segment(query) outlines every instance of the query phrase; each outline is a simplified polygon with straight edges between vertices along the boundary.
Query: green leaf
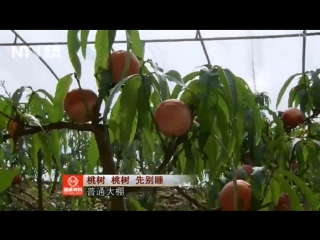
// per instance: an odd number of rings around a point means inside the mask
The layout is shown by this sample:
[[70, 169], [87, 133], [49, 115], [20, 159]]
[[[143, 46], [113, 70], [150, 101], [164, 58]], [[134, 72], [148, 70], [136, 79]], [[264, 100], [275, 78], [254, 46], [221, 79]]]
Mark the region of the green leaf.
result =
[[68, 30], [67, 38], [67, 42], [68, 48], [69, 58], [75, 71], [78, 78], [80, 79], [81, 77], [81, 63], [77, 53], [79, 53], [78, 52], [80, 48], [80, 42], [78, 36], [78, 34], [80, 30]]
[[257, 211], [269, 211], [269, 206], [265, 207], [266, 208], [261, 208], [261, 206], [266, 206], [264, 205], [268, 204], [272, 202], [272, 193], [269, 189], [269, 191], [267, 191], [266, 197], [264, 199], [261, 205], [259, 210]]
[[131, 50], [130, 52], [132, 44], [132, 43], [130, 34], [131, 30], [126, 30], [126, 37], [127, 43], [126, 52], [125, 65], [120, 79], [123, 79], [124, 78], [126, 73], [127, 73], [130, 66], [130, 58]]
[[20, 87], [22, 88], [17, 89], [12, 96], [13, 104], [16, 106], [18, 106], [21, 99], [22, 95], [24, 92], [26, 88], [27, 87]]
[[291, 141], [289, 149], [290, 153], [289, 159], [291, 162], [294, 152], [294, 151], [296, 144], [298, 144], [302, 139], [299, 138], [295, 138]]
[[38, 135], [40, 133], [32, 135], [31, 153], [31, 157], [33, 161], [33, 164], [36, 170], [38, 170], [38, 152], [41, 147], [41, 143], [39, 138]]
[[[250, 177], [250, 183], [252, 188], [253, 202], [258, 203], [261, 198], [263, 189], [263, 186], [266, 179], [265, 168], [263, 167], [254, 167]], [[257, 203], [256, 206], [253, 206], [254, 209], [260, 208], [259, 207]]]
[[109, 56], [109, 30], [97, 30], [97, 32], [95, 38], [96, 60], [95, 58], [94, 70], [96, 74], [98, 72], [100, 68], [105, 69], [106, 69]]
[[51, 130], [49, 140], [53, 155], [54, 159], [55, 158], [57, 165], [58, 168], [62, 175], [64, 171], [62, 164], [60, 160], [61, 158], [61, 144], [60, 142], [62, 133], [61, 135], [59, 131], [60, 130]]
[[282, 121], [280, 117], [278, 117], [277, 113], [274, 112], [268, 109], [269, 110], [267, 110], [269, 114], [273, 117], [273, 120], [276, 124], [276, 133], [277, 133], [281, 136], [285, 135], [284, 134], [284, 129]]
[[183, 76], [183, 81], [186, 83], [194, 79], [200, 75], [200, 71], [196, 71], [192, 72], [188, 74], [184, 77]]
[[139, 33], [139, 30], [132, 30], [130, 31], [131, 43], [132, 41], [131, 49], [135, 56], [141, 61], [143, 61], [144, 57], [144, 43], [141, 41]]
[[99, 87], [99, 101], [103, 101], [109, 94], [109, 92], [112, 87], [112, 77], [110, 72], [106, 70], [104, 70], [101, 74], [101, 79]]
[[[263, 125], [259, 108], [255, 102], [255, 99], [253, 94], [248, 85], [243, 79], [239, 78], [237, 78], [236, 84], [238, 91], [239, 95], [240, 93], [245, 102], [245, 105], [249, 108], [250, 108], [253, 114], [253, 119], [255, 127], [255, 137], [256, 143], [255, 141], [256, 146], [260, 141], [261, 139], [262, 129]], [[231, 71], [227, 70], [226, 71], [226, 72], [235, 78]]]
[[150, 104], [151, 86], [151, 82], [149, 77], [142, 78], [143, 84], [141, 84], [139, 89], [138, 92], [137, 106], [138, 110], [138, 123], [140, 127], [140, 128], [145, 129], [151, 130], [152, 123], [150, 113]]
[[297, 93], [300, 104], [300, 110], [304, 113], [306, 113], [308, 108], [309, 101], [309, 97], [308, 92], [307, 90], [302, 90]]
[[43, 89], [39, 89], [36, 91], [34, 92], [39, 92], [44, 94], [45, 96], [49, 98], [49, 99], [53, 104], [53, 96], [45, 90]]
[[183, 142], [183, 145], [185, 156], [186, 161], [185, 170], [184, 170], [186, 174], [194, 174], [195, 170], [195, 159], [192, 150], [192, 145], [190, 141], [188, 140], [187, 140]]
[[181, 168], [181, 173], [184, 174], [185, 172], [186, 165], [187, 161], [185, 152], [182, 152], [179, 156], [179, 164]]
[[143, 131], [142, 139], [141, 143], [143, 151], [143, 157], [145, 161], [147, 164], [151, 164], [153, 163], [153, 159], [152, 155], [154, 154], [156, 150], [154, 142], [155, 142], [155, 138], [153, 132], [149, 130], [146, 128], [144, 128]]
[[176, 85], [173, 90], [170, 97], [172, 98], [170, 99], [176, 99], [180, 96], [179, 95], [182, 91], [182, 86], [178, 85]]
[[[53, 113], [53, 105], [51, 101], [49, 99], [40, 97], [38, 93], [34, 92], [29, 98], [28, 108], [29, 108], [31, 114], [35, 115], [33, 116], [38, 116], [44, 122], [48, 121], [47, 120], [47, 118], [46, 114], [48, 114], [48, 120], [51, 121], [54, 114]], [[38, 124], [38, 120], [35, 120], [36, 124]]]
[[168, 82], [166, 80], [164, 75], [159, 72], [159, 73], [154, 74], [157, 76], [159, 83], [159, 87], [160, 93], [159, 91], [161, 98], [161, 100], [164, 101], [168, 99], [169, 99], [170, 95], [170, 90], [168, 84]]
[[123, 79], [111, 90], [110, 95], [106, 103], [104, 114], [103, 113], [104, 119], [105, 119], [110, 111], [112, 103], [113, 103], [114, 98], [122, 86], [123, 85], [128, 81], [132, 79], [135, 79], [135, 81], [141, 81], [141, 79], [140, 75], [132, 75], [134, 76], [129, 76]]
[[[317, 72], [312, 72], [311, 75], [312, 86], [316, 88], [320, 88], [320, 79]], [[306, 84], [309, 80], [308, 77], [304, 75], [302, 78], [304, 79], [302, 81], [306, 82], [305, 83], [305, 85], [308, 85]]]
[[[0, 143], [1, 145], [4, 141], [3, 140], [3, 134], [4, 136], [3, 132], [0, 132]], [[4, 159], [5, 158], [1, 156], [3, 151], [3, 149], [4, 148], [0, 147], [0, 159]]]
[[255, 165], [260, 166], [263, 164], [262, 162], [264, 154], [265, 154], [265, 145], [263, 141], [261, 139], [260, 142], [256, 145], [257, 144], [253, 144], [253, 149], [254, 161]]
[[[224, 90], [225, 88], [226, 90], [222, 92], [224, 92], [227, 99], [230, 99], [231, 103], [231, 116], [235, 116], [237, 112], [238, 104], [237, 99], [238, 101], [238, 95], [235, 80], [232, 75], [233, 75], [230, 70], [226, 69], [223, 69], [219, 67], [217, 68], [219, 75], [220, 81], [223, 86]], [[256, 105], [255, 102], [254, 105]]]
[[34, 116], [30, 114], [24, 113], [23, 115], [25, 119], [26, 123], [28, 123], [28, 125], [35, 126], [39, 126], [42, 130], [44, 133], [44, 129], [43, 129], [41, 124], [39, 120], [40, 119], [38, 119]]
[[183, 87], [186, 87], [186, 85], [184, 81], [182, 80], [181, 76], [178, 72], [174, 70], [171, 70], [164, 74], [159, 72], [157, 73], [161, 75], [162, 75], [168, 80], [174, 82], [179, 85]]
[[298, 85], [292, 88], [289, 93], [288, 103], [288, 107], [292, 107], [293, 103], [295, 102], [296, 105], [299, 104], [299, 92], [301, 95], [301, 91], [308, 89], [306, 88], [308, 87], [304, 84], [299, 84], [301, 85]]
[[293, 80], [296, 77], [302, 74], [298, 73], [296, 74], [295, 74], [288, 78], [280, 90], [280, 91], [277, 98], [276, 105], [276, 107], [277, 109], [285, 92], [287, 88]]
[[286, 194], [287, 192], [288, 194], [290, 199], [291, 205], [293, 211], [301, 211], [302, 209], [301, 204], [300, 206], [300, 201], [297, 194], [296, 190], [292, 188], [288, 182], [280, 175], [278, 175], [275, 171], [274, 175], [274, 179], [278, 181], [283, 188]]
[[116, 36], [117, 30], [108, 30], [109, 32], [109, 53], [112, 49], [112, 47], [114, 43]]
[[4, 192], [11, 184], [14, 177], [18, 174], [19, 174], [19, 168], [14, 168], [12, 169], [6, 170], [2, 170], [0, 173], [0, 193]]
[[155, 73], [153, 74], [152, 75], [152, 84], [155, 90], [158, 92], [161, 99], [161, 102], [170, 98], [170, 90], [168, 84], [168, 83], [166, 80], [165, 74], [163, 74], [163, 71], [160, 71], [158, 66], [156, 65], [158, 64], [154, 64], [151, 62], [149, 62], [150, 66], [153, 68]]
[[90, 30], [81, 30], [81, 51], [84, 59], [86, 59], [86, 55], [87, 43]]
[[122, 93], [120, 96], [120, 140], [122, 144], [132, 144], [134, 133], [135, 135], [137, 121], [136, 120], [137, 111], [138, 97], [139, 89], [142, 85], [141, 79], [131, 78], [126, 84], [123, 88]]
[[257, 182], [261, 183], [265, 182], [266, 178], [265, 167], [253, 167], [252, 170], [251, 177], [255, 179]]
[[69, 74], [60, 79], [56, 87], [55, 95], [53, 101], [54, 116], [53, 118], [54, 122], [60, 121], [63, 117], [63, 110], [64, 112], [63, 106], [64, 100], [68, 92], [73, 79], [72, 80], [72, 75], [74, 74]]
[[287, 177], [297, 185], [301, 191], [306, 197], [313, 211], [317, 211], [318, 206], [318, 202], [313, 192], [312, 191], [306, 184], [303, 180], [298, 177], [293, 173], [287, 170], [283, 169], [279, 169], [274, 172], [279, 175], [283, 175]]
[[0, 129], [3, 130], [7, 128], [7, 125], [9, 120], [7, 116], [11, 117], [12, 111], [12, 105], [7, 100], [3, 99], [0, 98], [0, 111], [4, 114], [8, 116], [1, 115], [0, 113]]
[[[201, 71], [194, 71], [196, 72], [192, 72], [184, 77], [183, 79], [184, 83], [187, 83], [192, 80], [199, 76], [200, 72]], [[176, 85], [172, 92], [171, 97], [171, 98], [176, 99], [180, 93], [182, 89], [182, 86], [180, 85]]]
[[[197, 77], [199, 77], [200, 71], [195, 71], [197, 72], [192, 72], [188, 74], [182, 79], [184, 83], [187, 83], [192, 80], [196, 78]], [[171, 98], [175, 99], [178, 98], [179, 95], [183, 87], [186, 87], [183, 85], [177, 84], [174, 88], [171, 94]]]
[[[52, 171], [52, 167], [53, 163], [51, 147], [46, 136], [42, 133], [37, 133], [32, 136], [33, 140], [36, 141], [39, 148], [38, 150], [41, 149], [44, 155], [44, 164], [48, 170], [49, 175], [51, 175]], [[38, 160], [37, 156], [36, 159], [37, 160]]]
[[[320, 107], [320, 99], [319, 95], [320, 91], [320, 87], [316, 87], [312, 86], [308, 89], [310, 90], [306, 93], [309, 93], [311, 99], [314, 106], [312, 107], [319, 109]], [[308, 97], [308, 94], [307, 95]]]
[[108, 121], [109, 128], [113, 133], [116, 140], [120, 141], [119, 125], [120, 121], [120, 98], [118, 97], [115, 101], [115, 102], [112, 109], [109, 120]]
[[95, 138], [94, 134], [91, 134], [91, 136], [88, 149], [87, 157], [88, 161], [87, 170], [86, 174], [94, 174], [94, 170], [97, 165], [99, 158], [99, 152], [97, 144]]
[[279, 198], [281, 194], [281, 187], [279, 183], [274, 179], [272, 178], [269, 185], [272, 196], [272, 202], [275, 207], [278, 204]]
[[137, 202], [137, 200], [132, 197], [134, 196], [130, 196], [129, 199], [129, 201], [133, 211], [146, 211], [146, 209], [141, 206], [139, 202], [138, 200]]

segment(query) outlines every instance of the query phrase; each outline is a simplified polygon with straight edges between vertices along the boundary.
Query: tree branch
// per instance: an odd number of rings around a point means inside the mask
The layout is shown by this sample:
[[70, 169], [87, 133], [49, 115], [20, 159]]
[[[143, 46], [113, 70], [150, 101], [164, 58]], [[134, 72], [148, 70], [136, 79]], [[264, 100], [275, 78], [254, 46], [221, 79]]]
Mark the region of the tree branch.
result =
[[[96, 125], [96, 129], [93, 132], [95, 136], [95, 140], [96, 140], [99, 152], [101, 164], [103, 168], [103, 174], [110, 175], [116, 175], [117, 173], [116, 167], [113, 158], [113, 152], [110, 141], [106, 134], [105, 129], [102, 125]], [[124, 197], [111, 197], [110, 202], [111, 200], [111, 211], [127, 211], [127, 210]]]
[[184, 192], [183, 188], [177, 187], [173, 188], [176, 189], [180, 195], [181, 195], [191, 203], [197, 207], [198, 208], [205, 211], [210, 211], [210, 209], [209, 209], [203, 205], [199, 203], [196, 199], [192, 197], [188, 194]]
[[[95, 128], [96, 127], [90, 124], [79, 124], [71, 122], [70, 122], [58, 121], [60, 122], [52, 123], [40, 126], [28, 126], [22, 130], [19, 134], [19, 136], [30, 135], [38, 133], [43, 131], [47, 132], [52, 130], [65, 129], [75, 130], [82, 131], [93, 131]], [[11, 138], [9, 134], [7, 134], [3, 136], [3, 140], [5, 141]]]

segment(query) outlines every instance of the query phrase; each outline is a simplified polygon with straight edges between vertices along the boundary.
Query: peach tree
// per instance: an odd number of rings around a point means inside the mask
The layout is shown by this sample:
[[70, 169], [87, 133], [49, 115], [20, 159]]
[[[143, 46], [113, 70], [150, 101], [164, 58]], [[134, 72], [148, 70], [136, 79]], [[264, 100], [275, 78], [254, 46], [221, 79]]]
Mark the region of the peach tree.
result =
[[[217, 65], [206, 65], [182, 77], [176, 70], [164, 72], [152, 60], [144, 58], [144, 48], [138, 30], [126, 30], [127, 44], [124, 61], [117, 61], [112, 58], [112, 47], [118, 30], [97, 30], [95, 40], [96, 58], [92, 74], [96, 80], [96, 86], [90, 99], [82, 87], [81, 69], [80, 54], [85, 58], [89, 30], [69, 30], [67, 38], [70, 61], [75, 71], [60, 78], [53, 96], [47, 90], [23, 86], [13, 93], [0, 96], [1, 159], [0, 186], [0, 209], [15, 210], [23, 209], [44, 210], [66, 210], [59, 206], [67, 201], [70, 210], [158, 210], [156, 193], [162, 189], [151, 188], [125, 187], [125, 197], [89, 198], [85, 196], [80, 198], [61, 197], [61, 174], [178, 174], [197, 175], [197, 182], [192, 191], [177, 187], [170, 188], [173, 194], [180, 195], [190, 202], [195, 209], [217, 211], [226, 209], [263, 211], [284, 210], [317, 210], [320, 203], [319, 192], [320, 180], [316, 177], [319, 170], [319, 124], [314, 120], [319, 114], [320, 104], [317, 91], [320, 87], [319, 70], [294, 75], [288, 79], [280, 91], [277, 101], [277, 107], [287, 88], [296, 77], [300, 76], [298, 83], [289, 93], [288, 107], [300, 108], [295, 115], [290, 109], [282, 113], [271, 110], [269, 106], [270, 100], [266, 93], [253, 93], [246, 81], [229, 70]], [[77, 84], [79, 93], [76, 98], [69, 87], [74, 80]], [[241, 179], [247, 182], [248, 193], [243, 193], [239, 183]], [[174, 107], [166, 107], [166, 102], [180, 102]], [[133, 68], [132, 55], [137, 59], [138, 68]], [[173, 82], [174, 88], [170, 89], [168, 82]], [[298, 123], [293, 126], [283, 120]], [[222, 191], [228, 185], [232, 187], [227, 191]], [[228, 192], [227, 198], [222, 196], [222, 192]], [[120, 75], [119, 79], [115, 82], [115, 75]]]

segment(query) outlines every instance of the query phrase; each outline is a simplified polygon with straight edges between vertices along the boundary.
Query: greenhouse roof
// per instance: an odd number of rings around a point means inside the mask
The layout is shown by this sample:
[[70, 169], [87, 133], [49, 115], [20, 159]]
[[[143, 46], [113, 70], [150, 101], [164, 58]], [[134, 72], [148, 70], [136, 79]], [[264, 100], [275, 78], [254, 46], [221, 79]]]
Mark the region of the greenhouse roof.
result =
[[[320, 59], [316, 53], [320, 52], [320, 32], [306, 30], [305, 35], [302, 30], [173, 30], [140, 30], [140, 37], [145, 43], [145, 58], [151, 59], [166, 71], [174, 69], [184, 75], [203, 65], [208, 63], [208, 58], [212, 65], [218, 65], [228, 68], [248, 82], [252, 89], [261, 92], [268, 92], [272, 102], [272, 107], [275, 108], [275, 102], [280, 89], [286, 80], [293, 74], [302, 72], [303, 66], [303, 56], [305, 56], [305, 70], [314, 70], [320, 67]], [[1, 56], [1, 70], [2, 74], [0, 80], [4, 80], [7, 89], [10, 93], [22, 86], [30, 86], [34, 89], [42, 88], [53, 94], [58, 79], [74, 71], [69, 59], [66, 42], [67, 38], [67, 30], [1, 30], [0, 46]], [[95, 31], [91, 30], [89, 37], [90, 44], [87, 49], [87, 57], [85, 61], [80, 55], [82, 66], [82, 84], [83, 88], [97, 89], [93, 73], [93, 68], [95, 57], [95, 50], [93, 44]], [[125, 31], [120, 30], [117, 34], [116, 41], [114, 45], [115, 50], [125, 49]], [[287, 102], [283, 100], [278, 109], [285, 108]], [[306, 38], [306, 50], [303, 54], [303, 42]], [[27, 47], [31, 48], [36, 54], [32, 53]], [[4, 90], [0, 89], [2, 95]], [[73, 87], [77, 87], [75, 82]]]

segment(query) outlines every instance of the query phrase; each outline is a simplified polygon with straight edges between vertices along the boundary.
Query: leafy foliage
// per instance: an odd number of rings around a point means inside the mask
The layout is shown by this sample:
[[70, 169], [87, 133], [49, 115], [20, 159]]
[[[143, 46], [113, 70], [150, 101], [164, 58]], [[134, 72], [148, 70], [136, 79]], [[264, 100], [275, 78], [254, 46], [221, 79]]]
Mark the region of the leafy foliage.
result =
[[[183, 77], [173, 69], [164, 74], [150, 59], [144, 59], [144, 44], [140, 39], [138, 30], [126, 30], [127, 40], [127, 51], [132, 51], [140, 61], [140, 74], [125, 77], [116, 85], [111, 85], [111, 76], [106, 64], [111, 53], [117, 30], [97, 30], [95, 43], [96, 55], [94, 74], [97, 80], [97, 91], [100, 101], [105, 101], [105, 109], [101, 109], [102, 117], [100, 122], [80, 125], [69, 121], [64, 113], [63, 101], [75, 76], [81, 88], [81, 65], [78, 54], [81, 47], [81, 53], [85, 59], [87, 41], [89, 30], [68, 30], [69, 57], [76, 74], [71, 73], [60, 79], [53, 97], [44, 89], [35, 90], [30, 87], [21, 87], [12, 95], [0, 95], [1, 160], [0, 183], [0, 210], [110, 210], [115, 204], [112, 199], [80, 198], [68, 198], [61, 196], [61, 174], [90, 174], [108, 171], [115, 174], [185, 174], [196, 175], [199, 180], [198, 186], [186, 191], [180, 188], [152, 191], [141, 189], [136, 193], [130, 188], [125, 199], [127, 209], [140, 211], [165, 210], [219, 210], [219, 193], [226, 183], [236, 180], [237, 169], [243, 164], [255, 166], [248, 179], [252, 189], [251, 210], [273, 211], [282, 192], [290, 196], [292, 210], [318, 210], [320, 203], [319, 153], [320, 149], [320, 124], [314, 120], [320, 113], [320, 100], [318, 92], [320, 88], [319, 69], [301, 74], [295, 74], [288, 79], [280, 91], [277, 101], [278, 106], [288, 86], [299, 76], [297, 83], [289, 92], [288, 107], [298, 107], [307, 117], [303, 124], [293, 129], [286, 129], [281, 120], [281, 116], [269, 108], [270, 100], [266, 93], [254, 93], [244, 79], [234, 74], [231, 70], [218, 66], [206, 66]], [[168, 99], [180, 99], [193, 110], [193, 123], [188, 133], [175, 139], [166, 139], [159, 131], [155, 123], [154, 111], [161, 102]], [[116, 169], [105, 169], [103, 162], [105, 156], [98, 146], [109, 143], [111, 160]], [[14, 149], [13, 135], [8, 127], [9, 120], [17, 122], [19, 128], [14, 129], [18, 137], [18, 149]], [[95, 128], [102, 125], [105, 138], [100, 139]], [[23, 183], [13, 185], [12, 180], [18, 173]], [[171, 204], [179, 199], [177, 206], [173, 209], [162, 204]], [[292, 162], [297, 163], [298, 168], [292, 169]], [[27, 97], [22, 97], [23, 92], [28, 92]]]

